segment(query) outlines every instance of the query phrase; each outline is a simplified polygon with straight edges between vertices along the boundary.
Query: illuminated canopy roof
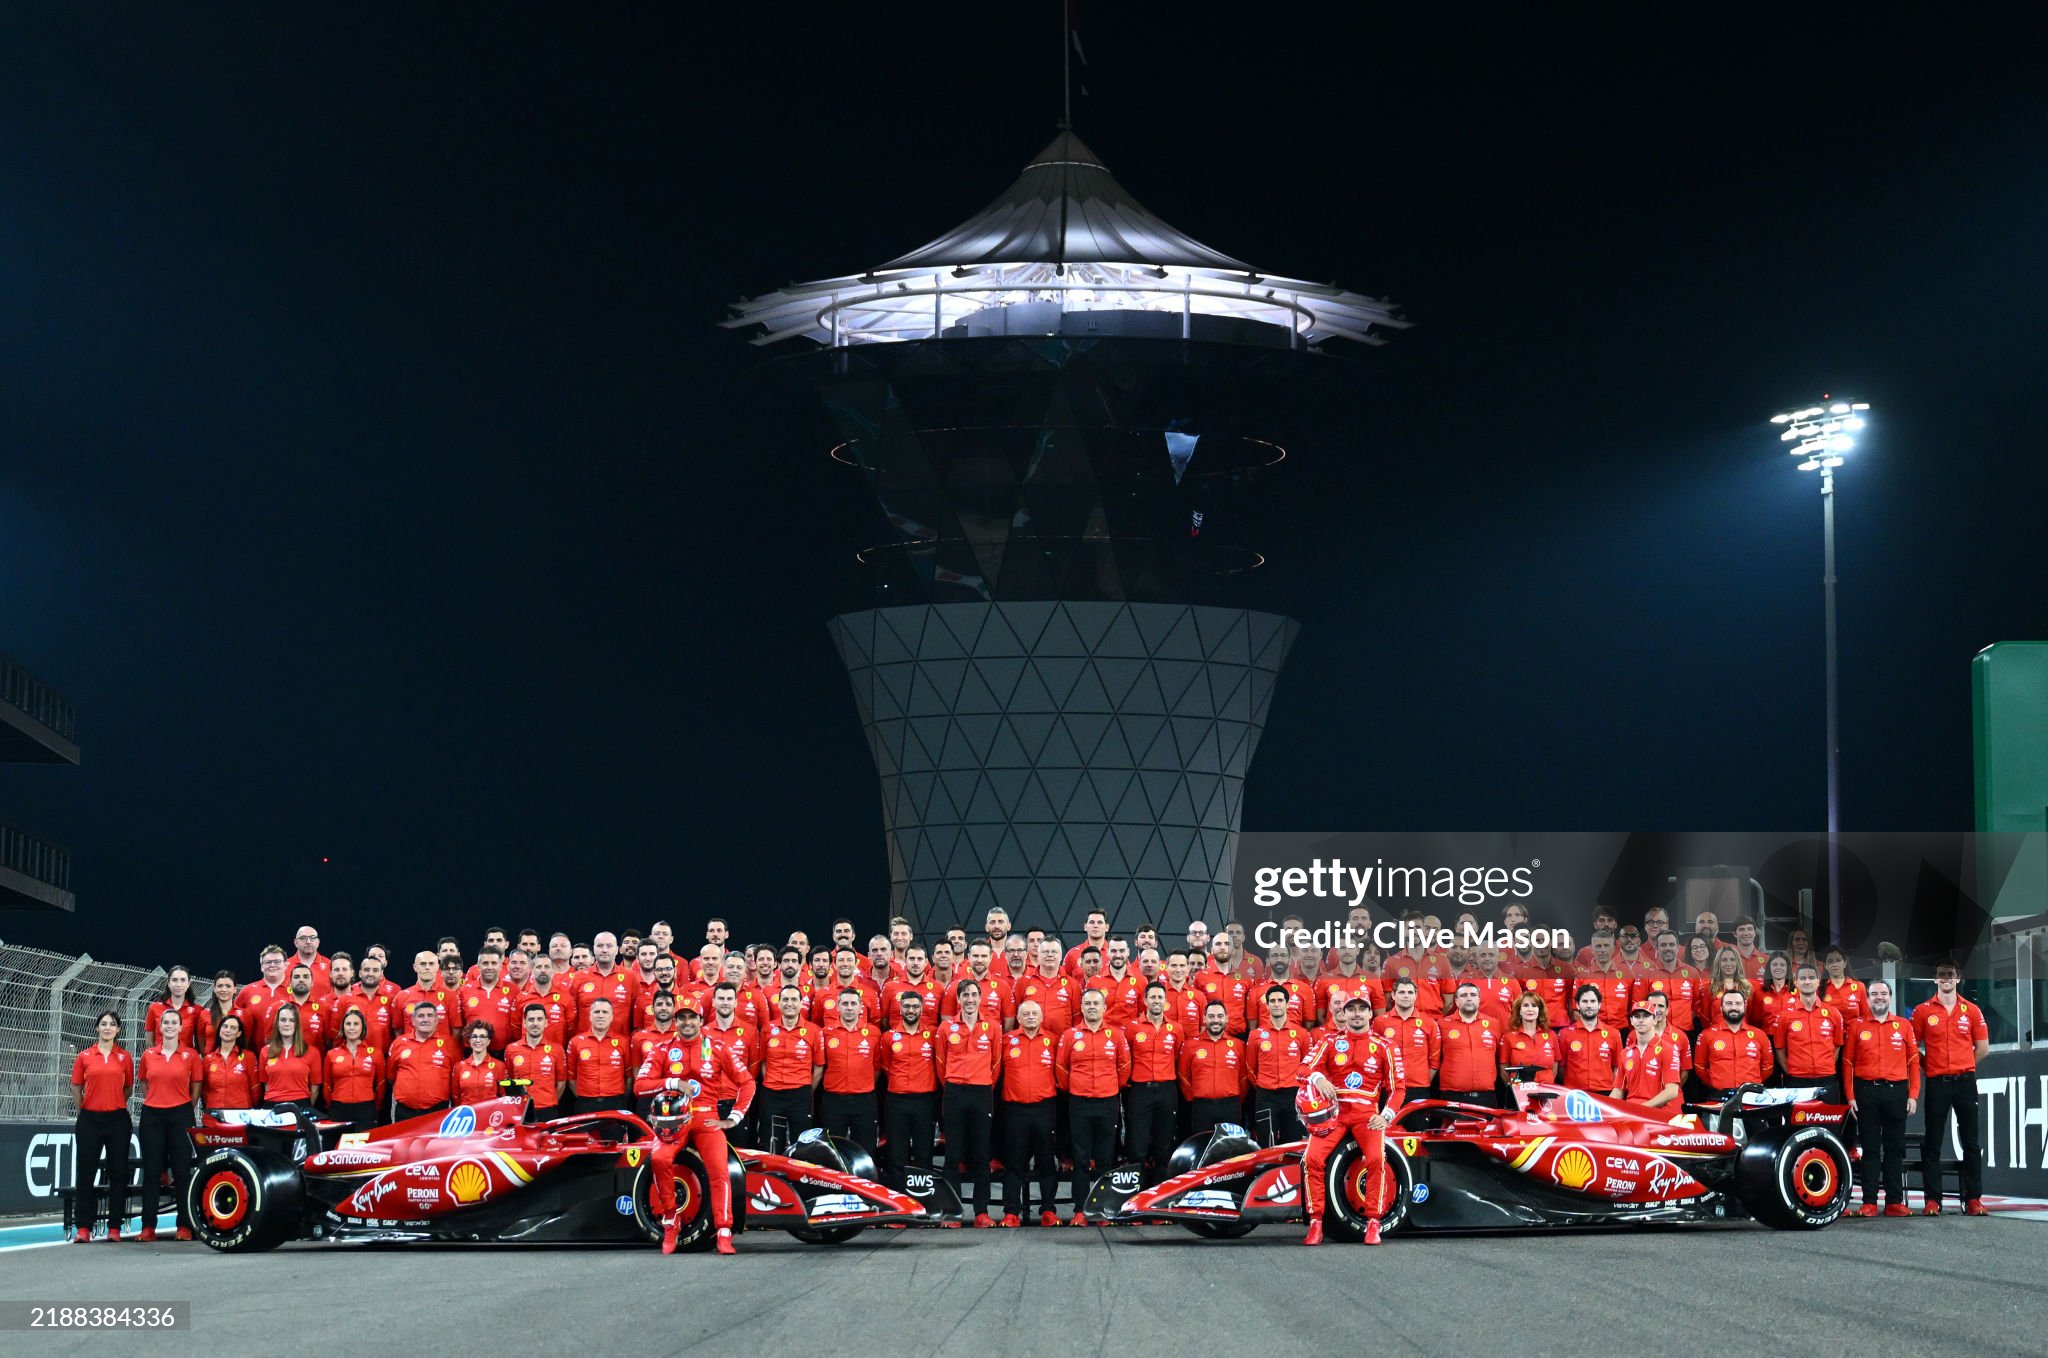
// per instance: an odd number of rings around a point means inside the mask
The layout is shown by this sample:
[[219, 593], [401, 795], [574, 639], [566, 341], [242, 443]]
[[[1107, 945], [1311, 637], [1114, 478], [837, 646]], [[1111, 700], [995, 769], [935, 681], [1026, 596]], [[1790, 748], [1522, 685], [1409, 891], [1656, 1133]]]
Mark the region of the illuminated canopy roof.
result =
[[734, 305], [729, 327], [760, 326], [757, 345], [798, 337], [831, 346], [963, 335], [1045, 333], [1073, 313], [1157, 312], [1148, 333], [1171, 333], [1177, 316], [1181, 338], [1190, 337], [1195, 317], [1225, 317], [1285, 328], [1288, 347], [1309, 347], [1334, 336], [1370, 344], [1384, 343], [1374, 328], [1405, 328], [1393, 303], [1323, 284], [1269, 275], [1196, 241], [1139, 205], [1072, 131], [1062, 131], [995, 202], [942, 237], [865, 273], [798, 284]]

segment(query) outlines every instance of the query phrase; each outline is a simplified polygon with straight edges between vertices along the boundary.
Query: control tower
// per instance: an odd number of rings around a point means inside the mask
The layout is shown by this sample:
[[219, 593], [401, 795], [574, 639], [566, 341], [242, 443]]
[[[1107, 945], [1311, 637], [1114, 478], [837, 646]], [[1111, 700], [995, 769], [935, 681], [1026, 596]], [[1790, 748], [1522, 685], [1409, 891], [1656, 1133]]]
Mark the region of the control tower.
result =
[[838, 433], [828, 455], [863, 474], [876, 511], [873, 540], [860, 554], [875, 606], [830, 620], [880, 778], [895, 912], [928, 936], [958, 923], [977, 933], [988, 908], [1069, 935], [1097, 907], [1123, 935], [1148, 922], [1177, 935], [1191, 919], [1226, 920], [1244, 783], [1297, 623], [1238, 603], [1266, 557], [1248, 534], [1244, 497], [1291, 459], [1273, 434], [1297, 384], [1341, 361], [1322, 352], [1331, 340], [1372, 346], [1404, 324], [1389, 301], [1263, 271], [1192, 239], [1140, 206], [1077, 135], [1064, 128], [994, 203], [930, 243], [867, 271], [796, 285], [735, 304], [727, 325], [752, 330], [757, 345], [803, 344], [785, 363], [817, 394]]

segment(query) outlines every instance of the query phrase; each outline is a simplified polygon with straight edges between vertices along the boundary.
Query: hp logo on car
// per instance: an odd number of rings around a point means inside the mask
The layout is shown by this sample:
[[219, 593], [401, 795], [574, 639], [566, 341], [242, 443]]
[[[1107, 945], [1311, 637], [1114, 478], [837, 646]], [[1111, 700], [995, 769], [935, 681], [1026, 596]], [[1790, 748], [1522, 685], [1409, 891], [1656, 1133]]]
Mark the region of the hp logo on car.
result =
[[1603, 1121], [1603, 1113], [1598, 1103], [1588, 1094], [1581, 1090], [1574, 1089], [1567, 1092], [1565, 1103], [1565, 1114], [1568, 1120], [1579, 1123], [1597, 1123]]
[[628, 1195], [621, 1195], [615, 1199], [614, 1207], [618, 1214], [625, 1217], [630, 1217], [634, 1215], [634, 1206], [632, 1197]]
[[443, 1119], [438, 1128], [438, 1135], [445, 1137], [461, 1137], [471, 1135], [475, 1130], [476, 1123], [473, 1106], [464, 1105], [450, 1111]]
[[1428, 1201], [1430, 1194], [1430, 1186], [1425, 1183], [1418, 1183], [1413, 1186], [1411, 1197], [1414, 1203], [1420, 1204]]

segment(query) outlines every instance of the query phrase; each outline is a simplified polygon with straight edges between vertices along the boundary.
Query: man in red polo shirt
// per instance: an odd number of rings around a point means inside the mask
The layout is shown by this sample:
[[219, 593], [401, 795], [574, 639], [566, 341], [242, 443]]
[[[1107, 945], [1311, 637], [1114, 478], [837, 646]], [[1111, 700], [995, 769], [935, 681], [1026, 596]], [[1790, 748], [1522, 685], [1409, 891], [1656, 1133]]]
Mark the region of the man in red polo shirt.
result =
[[1069, 1225], [1088, 1225], [1082, 1208], [1095, 1177], [1113, 1166], [1121, 1113], [1120, 1094], [1129, 1078], [1132, 1064], [1130, 1045], [1122, 1033], [1105, 1022], [1109, 999], [1102, 990], [1087, 990], [1080, 999], [1081, 1022], [1061, 1035], [1055, 1056], [1055, 1084], [1067, 1096], [1073, 1211]]
[[1698, 1093], [1707, 1102], [1724, 1103], [1741, 1085], [1765, 1083], [1773, 1068], [1773, 1044], [1769, 1035], [1746, 1022], [1747, 1001], [1739, 990], [1726, 990], [1720, 995], [1721, 1022], [1701, 1033], [1693, 1047], [1693, 1073]]
[[1575, 1023], [1557, 1033], [1557, 1048], [1560, 1062], [1559, 1082], [1568, 1087], [1609, 1094], [1620, 1084], [1619, 1067], [1623, 1045], [1620, 1033], [1603, 1022], [1604, 992], [1599, 984], [1589, 981], [1580, 984], [1575, 997]]
[[450, 1096], [452, 1068], [461, 1055], [453, 1041], [438, 1032], [439, 1010], [431, 1004], [423, 1003], [412, 1007], [410, 1032], [392, 1043], [389, 1066], [392, 1081], [393, 1121], [397, 1122], [445, 1108]]
[[1676, 1045], [1676, 1034], [1657, 1034], [1657, 1014], [1648, 1002], [1632, 1006], [1633, 1040], [1624, 1048], [1620, 1065], [1618, 1086], [1610, 1096], [1630, 1100], [1655, 1109], [1676, 1103], [1681, 1099], [1683, 1068]]
[[875, 1147], [877, 1130], [876, 1077], [883, 1045], [881, 1032], [864, 1015], [865, 992], [849, 987], [838, 992], [836, 1022], [824, 1029], [824, 1069], [818, 1101], [818, 1124], [831, 1134], [848, 1137], [864, 1147]]
[[1892, 1012], [1890, 985], [1879, 979], [1866, 987], [1867, 1015], [1851, 1023], [1843, 1061], [1844, 1095], [1857, 1119], [1862, 1155], [1858, 1168], [1864, 1201], [1859, 1216], [1878, 1216], [1878, 1184], [1883, 1183], [1886, 1216], [1908, 1216], [1903, 1187], [1906, 1123], [1916, 1107], [1922, 1089], [1918, 1037], [1910, 1020]]
[[1404, 1088], [1419, 1096], [1434, 1085], [1441, 1056], [1441, 1038], [1438, 1020], [1433, 1016], [1420, 1012], [1417, 1007], [1418, 986], [1412, 978], [1402, 977], [1391, 984], [1391, 1009], [1371, 1022], [1372, 1030], [1389, 1041], [1402, 1056]]
[[[1039, 1225], [1052, 1226], [1059, 1224], [1054, 1208], [1058, 1162], [1055, 1146], [1057, 1082], [1055, 1072], [1058, 1038], [1043, 1027], [1043, 1013], [1037, 1000], [1023, 999], [1017, 1007], [1017, 1028], [1004, 1035], [1000, 1046], [999, 1077], [1003, 1105], [1004, 1225], [1013, 1225], [1029, 1213], [1027, 1170], [1039, 1181]], [[1056, 966], [1059, 957], [1055, 946], [1052, 957]]]
[[1281, 1144], [1304, 1136], [1295, 1105], [1301, 1065], [1313, 1044], [1309, 1032], [1293, 1017], [1290, 992], [1284, 983], [1269, 983], [1263, 993], [1265, 1020], [1247, 1038], [1247, 1058], [1252, 1097], [1252, 1126], [1257, 1133], [1263, 1124], [1270, 1128], [1268, 1144]]
[[1035, 968], [1010, 983], [1011, 1002], [1019, 1009], [1026, 1001], [1040, 1005], [1042, 1027], [1055, 1037], [1073, 1025], [1076, 1011], [1075, 1003], [1082, 987], [1062, 969], [1062, 953], [1057, 941], [1047, 939], [1039, 944]]
[[1841, 1103], [1840, 1051], [1846, 1039], [1846, 1025], [1839, 1010], [1818, 998], [1819, 970], [1811, 961], [1800, 964], [1795, 974], [1796, 996], [1781, 1012], [1776, 1035], [1781, 1073], [1788, 1084], [1819, 1086], [1823, 1101]]
[[614, 1028], [622, 1028], [631, 1023], [637, 1013], [638, 989], [630, 970], [618, 963], [618, 940], [611, 932], [599, 932], [592, 940], [593, 965], [576, 980], [575, 991], [578, 1008], [584, 1019], [583, 1033], [592, 1032], [589, 1011], [594, 1000], [606, 999], [611, 1005], [610, 1020]]
[[1935, 969], [1936, 994], [1913, 1011], [1912, 1023], [1924, 1052], [1925, 1130], [1922, 1143], [1922, 1173], [1927, 1198], [1922, 1212], [1930, 1216], [1940, 1212], [1941, 1161], [1951, 1115], [1962, 1150], [1961, 1191], [1967, 1215], [1986, 1215], [1982, 1201], [1982, 1154], [1978, 1131], [1977, 1063], [1989, 1052], [1988, 1030], [1982, 1010], [1959, 994], [1959, 970], [1953, 961], [1942, 961]]
[[523, 1038], [506, 1046], [505, 1058], [512, 1081], [526, 1081], [525, 1093], [536, 1109], [551, 1115], [560, 1105], [562, 1083], [567, 1075], [566, 1050], [548, 1034], [549, 1019], [548, 1006], [537, 1000], [528, 999], [522, 1011]]
[[502, 974], [503, 957], [495, 948], [487, 946], [478, 954], [477, 981], [460, 986], [457, 997], [465, 1030], [469, 1022], [482, 1020], [490, 1026], [492, 1033], [490, 1049], [494, 1054], [501, 1054], [519, 1027], [518, 1013], [521, 999], [513, 986]]
[[885, 1033], [880, 1053], [881, 1077], [887, 1089], [883, 1104], [884, 1166], [888, 1184], [904, 1190], [909, 1166], [928, 1172], [932, 1164], [933, 1136], [937, 1117], [938, 1042], [932, 1026], [925, 1023], [926, 997], [924, 992], [913, 987], [896, 993], [894, 998], [900, 1017], [896, 1025]]
[[633, 1070], [631, 1037], [615, 1027], [613, 1002], [601, 994], [595, 997], [584, 1012], [587, 1030], [571, 1039], [568, 1045], [570, 1076], [577, 1113], [607, 1110], [624, 1111], [631, 1109], [630, 1079]]
[[1458, 983], [1454, 991], [1454, 1011], [1440, 1022], [1440, 1064], [1437, 1081], [1441, 1098], [1494, 1107], [1502, 1027], [1489, 1016], [1480, 1014], [1479, 988], [1470, 980]]

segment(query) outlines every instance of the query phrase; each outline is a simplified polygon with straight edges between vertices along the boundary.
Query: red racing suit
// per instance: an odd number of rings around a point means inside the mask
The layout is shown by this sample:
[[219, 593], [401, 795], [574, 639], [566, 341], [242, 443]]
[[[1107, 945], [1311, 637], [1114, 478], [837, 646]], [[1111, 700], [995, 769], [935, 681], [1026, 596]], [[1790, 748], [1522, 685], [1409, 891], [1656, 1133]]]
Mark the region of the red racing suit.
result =
[[1297, 1082], [1304, 1088], [1313, 1074], [1322, 1074], [1337, 1089], [1338, 1114], [1312, 1131], [1304, 1153], [1303, 1172], [1309, 1222], [1321, 1221], [1325, 1208], [1325, 1172], [1330, 1155], [1340, 1146], [1346, 1133], [1357, 1137], [1368, 1173], [1377, 1173], [1383, 1161], [1383, 1131], [1367, 1125], [1378, 1112], [1383, 1092], [1388, 1111], [1398, 1110], [1405, 1100], [1405, 1080], [1400, 1050], [1377, 1032], [1357, 1034], [1341, 1030], [1324, 1033], [1303, 1061]]
[[757, 1088], [750, 1068], [732, 1045], [713, 1042], [707, 1033], [693, 1039], [676, 1038], [650, 1049], [636, 1074], [636, 1084], [647, 1079], [678, 1082], [690, 1105], [690, 1116], [675, 1141], [656, 1141], [651, 1156], [650, 1208], [659, 1219], [676, 1209], [674, 1160], [683, 1144], [693, 1145], [703, 1165], [715, 1227], [729, 1230], [733, 1221], [726, 1139], [717, 1107], [717, 1088], [721, 1083], [733, 1089], [733, 1116], [744, 1117]]

